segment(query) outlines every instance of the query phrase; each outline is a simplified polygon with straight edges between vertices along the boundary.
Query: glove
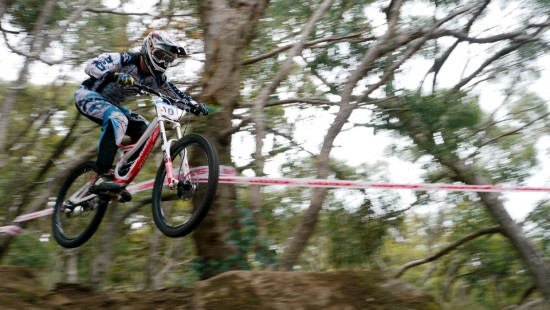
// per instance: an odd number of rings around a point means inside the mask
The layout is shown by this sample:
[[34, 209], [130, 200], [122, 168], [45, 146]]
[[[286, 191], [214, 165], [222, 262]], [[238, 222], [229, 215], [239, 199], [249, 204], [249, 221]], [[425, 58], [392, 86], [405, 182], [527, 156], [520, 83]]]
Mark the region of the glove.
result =
[[208, 115], [210, 111], [209, 107], [205, 104], [203, 103], [199, 103], [199, 107], [201, 111], [201, 112], [204, 116]]
[[129, 74], [121, 73], [116, 72], [116, 73], [113, 74], [113, 76], [115, 83], [125, 86], [133, 86], [135, 82], [134, 78], [130, 75]]
[[206, 104], [202, 103], [198, 103], [194, 101], [191, 101], [191, 103], [195, 106], [189, 111], [196, 115], [200, 115], [201, 114], [205, 116], [208, 115], [208, 114], [210, 110]]

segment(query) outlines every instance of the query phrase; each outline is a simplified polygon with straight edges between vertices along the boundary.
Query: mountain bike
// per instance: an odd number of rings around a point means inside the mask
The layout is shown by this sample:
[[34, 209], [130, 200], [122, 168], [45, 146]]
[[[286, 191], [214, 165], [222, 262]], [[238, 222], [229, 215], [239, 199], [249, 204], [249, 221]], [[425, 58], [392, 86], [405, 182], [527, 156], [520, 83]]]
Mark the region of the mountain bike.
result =
[[[131, 194], [126, 191], [126, 187], [134, 180], [151, 154], [160, 136], [162, 153], [164, 159], [160, 164], [154, 182], [151, 200], [154, 223], [163, 234], [169, 237], [182, 237], [192, 232], [202, 221], [207, 214], [216, 194], [219, 176], [219, 164], [218, 155], [212, 142], [200, 134], [182, 134], [180, 121], [187, 112], [180, 106], [185, 103], [172, 98], [143, 85], [135, 84], [140, 94], [148, 96], [155, 105], [156, 116], [140, 139], [135, 144], [119, 146], [117, 159], [113, 171], [115, 181], [122, 185], [123, 190], [119, 193], [97, 194], [88, 192], [97, 175], [94, 162], [84, 162], [72, 170], [58, 192], [52, 219], [52, 229], [55, 240], [62, 246], [68, 248], [78, 247], [88, 241], [97, 230], [105, 214], [109, 202], [115, 199], [124, 202], [131, 200]], [[176, 139], [167, 139], [167, 132], [170, 128], [176, 132]], [[131, 157], [138, 152], [138, 157], [132, 162]], [[190, 109], [197, 108], [188, 102]]]

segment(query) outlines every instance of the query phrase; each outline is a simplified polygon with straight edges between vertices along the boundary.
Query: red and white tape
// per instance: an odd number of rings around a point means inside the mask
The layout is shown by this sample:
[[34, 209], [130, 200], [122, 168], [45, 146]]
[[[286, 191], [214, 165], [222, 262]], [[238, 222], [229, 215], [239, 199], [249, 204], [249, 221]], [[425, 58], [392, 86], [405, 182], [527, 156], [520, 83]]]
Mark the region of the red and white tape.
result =
[[11, 226], [6, 226], [0, 227], [0, 233], [5, 233], [13, 235], [18, 235], [22, 233], [23, 231], [24, 230], [20, 227], [15, 225], [9, 225]]
[[53, 213], [53, 208], [49, 208], [44, 210], [31, 213], [23, 215], [21, 215], [15, 218], [16, 219], [12, 222], [17, 223], [27, 221], [37, 218], [49, 215]]
[[[247, 177], [237, 176], [234, 168], [222, 166], [220, 175], [219, 182], [229, 184], [268, 185], [278, 185], [308, 187], [343, 188], [358, 189], [396, 189], [420, 191], [430, 191], [434, 190], [451, 191], [484, 192], [550, 192], [550, 187], [531, 187], [509, 186], [487, 185], [466, 185], [432, 184], [377, 183], [358, 181], [350, 181], [319, 179], [279, 178], [255, 177]], [[53, 213], [53, 208], [18, 216], [12, 223], [18, 223], [49, 215]], [[154, 183], [154, 179], [144, 182], [129, 186], [127, 189], [130, 193], [135, 193], [151, 189]], [[5, 233], [17, 235], [22, 233], [22, 229], [16, 225], [0, 227], [0, 233]], [[198, 177], [200, 181], [206, 181], [206, 175], [202, 174]]]
[[220, 176], [220, 183], [243, 184], [270, 185], [283, 185], [290, 186], [313, 187], [345, 188], [362, 189], [399, 189], [421, 191], [437, 190], [450, 191], [488, 192], [550, 192], [550, 187], [530, 187], [508, 186], [474, 185], [459, 185], [437, 184], [421, 184], [387, 183], [377, 183], [357, 181], [349, 181], [318, 179], [302, 179], [280, 178], [245, 177], [231, 176]]

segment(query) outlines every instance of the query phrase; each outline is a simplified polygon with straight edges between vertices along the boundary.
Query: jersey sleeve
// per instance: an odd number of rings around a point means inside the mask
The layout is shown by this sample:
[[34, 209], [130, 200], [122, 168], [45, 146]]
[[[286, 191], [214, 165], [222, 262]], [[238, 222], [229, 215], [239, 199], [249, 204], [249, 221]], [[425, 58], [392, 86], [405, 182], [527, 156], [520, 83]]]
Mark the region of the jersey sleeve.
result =
[[122, 69], [122, 57], [120, 53], [105, 53], [87, 62], [85, 68], [85, 73], [92, 77], [99, 79], [109, 72], [120, 72]]
[[166, 79], [161, 88], [161, 92], [166, 95], [168, 96], [177, 98], [187, 103], [190, 103], [196, 105], [198, 104], [188, 95], [182, 91], [172, 82], [167, 78]]

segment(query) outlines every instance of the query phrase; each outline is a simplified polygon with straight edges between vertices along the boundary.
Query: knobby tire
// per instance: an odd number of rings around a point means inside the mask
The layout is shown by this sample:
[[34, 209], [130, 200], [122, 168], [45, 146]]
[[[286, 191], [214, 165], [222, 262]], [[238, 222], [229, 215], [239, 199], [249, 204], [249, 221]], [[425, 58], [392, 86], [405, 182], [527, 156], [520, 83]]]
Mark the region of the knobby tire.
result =
[[[62, 217], [69, 218], [63, 213], [62, 208], [64, 201], [68, 199], [67, 193], [75, 181], [85, 178], [85, 174], [89, 174], [91, 172], [95, 172], [95, 166], [93, 162], [89, 161], [81, 164], [72, 170], [60, 189], [56, 201], [52, 218], [52, 229], [54, 237], [58, 244], [66, 248], [73, 248], [81, 246], [91, 238], [98, 228], [105, 214], [106, 209], [109, 201], [105, 201], [98, 203], [94, 213], [89, 219], [89, 223], [83, 216], [85, 223], [82, 225], [80, 233], [75, 236], [70, 236], [66, 234], [63, 225]], [[79, 220], [75, 217], [75, 221]]]
[[[177, 190], [171, 190], [164, 183], [166, 172], [165, 162], [161, 163], [155, 179], [152, 196], [152, 212], [154, 221], [159, 230], [166, 236], [175, 238], [187, 235], [197, 228], [207, 214], [216, 194], [219, 178], [219, 162], [217, 153], [212, 143], [204, 136], [197, 134], [189, 134], [176, 141], [170, 150], [173, 165], [174, 173], [177, 177], [179, 170], [177, 166], [178, 158], [182, 156], [183, 152], [187, 152], [191, 169], [197, 161], [203, 160], [200, 166], [206, 165], [208, 168], [208, 182], [204, 182], [198, 183], [198, 188], [192, 197], [186, 201], [180, 197], [174, 198], [166, 198], [166, 194], [177, 192]], [[176, 214], [184, 208], [185, 203], [189, 204], [189, 215], [186, 219], [184, 214]], [[183, 223], [173, 224], [170, 222], [176, 218]], [[167, 211], [171, 207], [172, 212]]]

